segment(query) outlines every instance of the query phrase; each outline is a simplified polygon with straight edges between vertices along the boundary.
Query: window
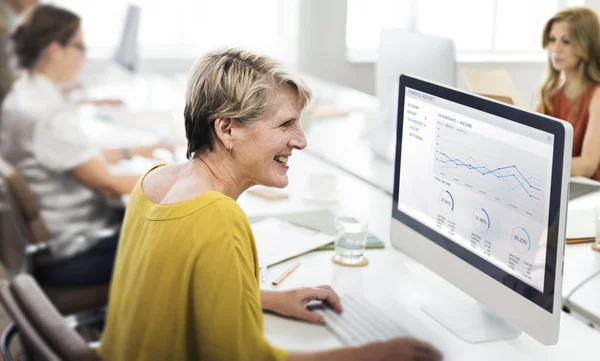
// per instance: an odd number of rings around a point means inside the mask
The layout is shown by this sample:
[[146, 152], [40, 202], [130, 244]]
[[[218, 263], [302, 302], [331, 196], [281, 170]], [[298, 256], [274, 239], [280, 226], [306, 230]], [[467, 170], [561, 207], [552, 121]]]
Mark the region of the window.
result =
[[142, 0], [134, 1], [112, 0], [93, 1], [87, 0], [55, 0], [49, 2], [58, 6], [65, 7], [81, 16], [84, 35], [92, 58], [105, 58], [111, 56], [120, 40], [128, 4], [133, 3], [141, 6], [139, 34], [140, 56], [150, 58], [194, 58], [206, 51], [225, 46], [240, 46], [278, 56], [286, 53], [285, 44], [289, 43], [285, 38], [287, 24], [280, 19], [287, 5], [278, 0], [258, 0], [254, 1], [236, 0]]
[[504, 55], [539, 55], [541, 51], [541, 34], [544, 23], [559, 9], [568, 6], [583, 5], [584, 0], [458, 0], [454, 1], [440, 0], [348, 0], [347, 15], [346, 47], [348, 58], [352, 61], [371, 61], [375, 59], [380, 29], [386, 27], [391, 27], [411, 29], [424, 34], [446, 36], [454, 39], [459, 57], [471, 54]]

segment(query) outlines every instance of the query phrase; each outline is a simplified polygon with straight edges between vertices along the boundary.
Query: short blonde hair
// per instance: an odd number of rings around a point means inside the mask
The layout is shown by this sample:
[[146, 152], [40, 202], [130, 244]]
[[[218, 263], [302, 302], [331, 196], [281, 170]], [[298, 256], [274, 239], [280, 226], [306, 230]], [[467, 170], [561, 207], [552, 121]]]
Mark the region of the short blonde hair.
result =
[[198, 59], [189, 73], [184, 114], [186, 135], [188, 141], [187, 152], [188, 159], [207, 150], [214, 150], [214, 121], [222, 117], [233, 118], [244, 124], [254, 121], [263, 116], [269, 115], [274, 109], [277, 94], [289, 87], [293, 88], [298, 94], [299, 109], [304, 109], [312, 97], [311, 91], [301, 78], [286, 69], [276, 60], [267, 56], [240, 49], [231, 48], [210, 53]]

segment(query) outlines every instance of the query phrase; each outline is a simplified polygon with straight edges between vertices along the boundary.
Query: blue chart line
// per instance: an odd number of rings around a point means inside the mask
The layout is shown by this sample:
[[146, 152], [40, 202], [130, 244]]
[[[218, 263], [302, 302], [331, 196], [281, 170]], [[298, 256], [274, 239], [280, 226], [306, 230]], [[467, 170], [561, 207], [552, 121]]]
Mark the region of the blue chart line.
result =
[[[463, 161], [461, 161], [457, 158], [453, 159], [444, 153], [437, 151], [442, 155], [448, 159], [446, 160], [439, 160], [441, 164], [451, 163], [454, 165], [446, 166], [441, 166], [441, 168], [456, 168], [465, 167], [470, 170], [474, 170], [484, 176], [490, 174], [494, 175], [496, 178], [504, 180], [509, 187], [514, 190], [520, 187], [533, 199], [539, 200], [541, 199], [531, 194], [530, 190], [542, 191], [533, 185], [528, 181], [533, 180], [541, 181], [541, 180], [533, 176], [526, 178], [522, 173], [515, 165], [502, 167], [497, 168], [493, 170], [481, 165], [471, 157], [469, 157]], [[507, 178], [512, 177], [517, 181], [517, 185], [513, 187], [507, 180]], [[471, 160], [473, 164], [469, 163]]]

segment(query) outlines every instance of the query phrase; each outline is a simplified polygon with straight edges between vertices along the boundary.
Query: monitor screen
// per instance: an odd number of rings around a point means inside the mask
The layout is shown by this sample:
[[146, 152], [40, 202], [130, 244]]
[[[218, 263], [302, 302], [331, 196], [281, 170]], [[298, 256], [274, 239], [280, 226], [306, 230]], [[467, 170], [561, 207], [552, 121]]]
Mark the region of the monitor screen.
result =
[[558, 212], [552, 201], [553, 166], [558, 157], [555, 153], [555, 132], [527, 124], [527, 119], [509, 119], [485, 110], [486, 100], [459, 92], [449, 93], [420, 90], [406, 86], [399, 91], [399, 119], [397, 153], [394, 217], [487, 274], [551, 312], [556, 254], [556, 231], [552, 228]]

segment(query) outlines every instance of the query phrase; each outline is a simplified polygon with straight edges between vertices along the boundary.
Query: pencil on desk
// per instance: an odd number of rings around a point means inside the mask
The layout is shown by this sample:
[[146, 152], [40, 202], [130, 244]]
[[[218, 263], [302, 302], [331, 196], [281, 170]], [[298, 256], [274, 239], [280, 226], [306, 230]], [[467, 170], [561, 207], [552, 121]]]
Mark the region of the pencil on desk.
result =
[[279, 284], [286, 278], [299, 266], [300, 262], [298, 262], [291, 266], [279, 276], [276, 280], [271, 283], [275, 286], [276, 286]]

